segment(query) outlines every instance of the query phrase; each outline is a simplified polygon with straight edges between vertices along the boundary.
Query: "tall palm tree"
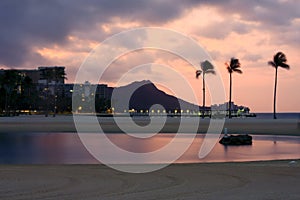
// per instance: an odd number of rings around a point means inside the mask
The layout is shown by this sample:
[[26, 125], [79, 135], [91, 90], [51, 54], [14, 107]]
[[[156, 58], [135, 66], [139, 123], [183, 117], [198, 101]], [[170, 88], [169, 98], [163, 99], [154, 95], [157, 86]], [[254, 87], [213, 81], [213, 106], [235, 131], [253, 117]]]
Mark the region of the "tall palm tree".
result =
[[275, 79], [274, 94], [273, 111], [273, 118], [276, 119], [276, 99], [277, 81], [278, 67], [283, 67], [281, 68], [289, 69], [290, 67], [287, 63], [286, 65], [287, 59], [284, 53], [280, 52], [279, 52], [275, 54], [273, 58], [273, 61], [270, 61], [267, 63], [275, 68]]
[[54, 88], [53, 90], [54, 102], [53, 117], [55, 117], [56, 110], [57, 106], [57, 86], [58, 82], [60, 84], [64, 83], [65, 78], [66, 80], [66, 75], [63, 67], [48, 67], [50, 68], [45, 68], [41, 69], [41, 75], [42, 79], [46, 80], [45, 94], [46, 98], [46, 110], [45, 114], [46, 118], [48, 116], [49, 108], [49, 104], [50, 90], [49, 83], [54, 81]]
[[214, 66], [208, 61], [206, 59], [205, 61], [200, 63], [201, 69], [202, 70], [197, 70], [196, 72], [196, 76], [197, 80], [198, 78], [201, 74], [203, 71], [203, 77], [202, 75], [203, 83], [203, 96], [202, 113], [202, 118], [206, 117], [205, 116], [205, 74], [210, 74], [208, 73], [215, 74]]
[[241, 67], [241, 65], [239, 61], [239, 59], [237, 59], [233, 57], [232, 57], [230, 61], [230, 63], [227, 63], [226, 61], [225, 65], [227, 66], [227, 69], [230, 75], [230, 84], [229, 101], [229, 118], [231, 118], [232, 117], [231, 112], [231, 107], [232, 91], [232, 73], [235, 72], [242, 74], [242, 72], [239, 68]]
[[5, 90], [5, 114], [9, 116], [10, 116], [11, 113], [11, 109], [13, 109], [14, 114], [15, 112], [15, 108], [17, 91], [17, 87], [19, 79], [20, 78], [19, 75], [16, 70], [6, 70], [3, 76], [3, 87]]
[[[54, 112], [53, 116], [55, 116], [57, 111], [57, 106], [58, 90], [58, 83], [61, 86], [61, 84], [63, 84], [65, 79], [68, 79], [66, 78], [66, 74], [64, 70], [65, 69], [59, 68], [55, 68], [54, 72], [53, 77], [55, 81], [54, 94]], [[59, 88], [62, 89], [61, 87]]]

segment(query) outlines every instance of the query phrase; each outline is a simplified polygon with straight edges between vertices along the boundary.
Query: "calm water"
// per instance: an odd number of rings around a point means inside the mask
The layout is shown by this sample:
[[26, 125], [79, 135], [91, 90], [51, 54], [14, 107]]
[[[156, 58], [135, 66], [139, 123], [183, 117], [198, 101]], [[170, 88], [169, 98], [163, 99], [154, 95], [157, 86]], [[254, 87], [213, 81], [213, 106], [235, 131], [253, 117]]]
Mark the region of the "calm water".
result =
[[[19, 134], [0, 134], [0, 164], [92, 164], [99, 163], [87, 152], [76, 133], [21, 133]], [[176, 161], [178, 163], [214, 162], [245, 161], [263, 160], [284, 159], [300, 159], [300, 137], [290, 136], [253, 136], [253, 146], [231, 146], [225, 147], [218, 143], [210, 154], [205, 158], [200, 160], [197, 156], [203, 140], [203, 135], [197, 135], [193, 143], [183, 156]], [[129, 151], [140, 152], [150, 152], [159, 149], [171, 141], [175, 134], [160, 134], [148, 139], [135, 139], [124, 134], [110, 134], [109, 138], [118, 146]], [[191, 136], [187, 134], [182, 137], [178, 145], [184, 144], [186, 139]], [[163, 160], [149, 160], [145, 162], [151, 163], [164, 162]], [[91, 134], [91, 139], [93, 134]]]
[[[276, 115], [278, 119], [300, 119], [300, 113], [277, 113]], [[273, 113], [256, 113], [256, 118], [261, 119], [273, 119]]]

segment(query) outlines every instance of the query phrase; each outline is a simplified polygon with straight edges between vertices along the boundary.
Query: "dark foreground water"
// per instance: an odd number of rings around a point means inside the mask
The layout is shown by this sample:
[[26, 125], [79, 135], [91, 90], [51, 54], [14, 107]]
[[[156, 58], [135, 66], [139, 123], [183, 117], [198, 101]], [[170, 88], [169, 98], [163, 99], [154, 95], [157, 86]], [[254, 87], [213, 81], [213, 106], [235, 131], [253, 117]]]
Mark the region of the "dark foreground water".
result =
[[[21, 133], [19, 134], [0, 134], [0, 164], [95, 164], [99, 162], [91, 156], [82, 144], [77, 134], [73, 133]], [[244, 161], [266, 160], [285, 159], [300, 159], [300, 137], [290, 136], [253, 136], [253, 145], [249, 146], [230, 146], [226, 147], [218, 143], [216, 145], [209, 155], [203, 159], [198, 159], [198, 153], [203, 139], [203, 135], [197, 135], [191, 147], [175, 162], [180, 163], [217, 162]], [[149, 139], [135, 139], [124, 134], [110, 134], [109, 137], [116, 145], [126, 150], [134, 152], [149, 152], [157, 150], [170, 142], [175, 134], [159, 134]], [[190, 135], [187, 134], [180, 138], [178, 145], [183, 144]], [[144, 162], [153, 163], [163, 163], [165, 160], [149, 160]], [[91, 133], [91, 140], [93, 138]]]

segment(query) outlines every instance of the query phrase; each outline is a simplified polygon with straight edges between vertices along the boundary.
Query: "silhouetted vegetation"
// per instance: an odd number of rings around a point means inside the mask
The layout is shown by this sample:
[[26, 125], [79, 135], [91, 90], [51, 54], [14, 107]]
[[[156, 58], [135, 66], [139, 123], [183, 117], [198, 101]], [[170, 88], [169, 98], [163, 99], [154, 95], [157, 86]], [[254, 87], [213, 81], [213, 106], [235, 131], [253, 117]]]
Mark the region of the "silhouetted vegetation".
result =
[[0, 89], [1, 93], [0, 100], [0, 111], [2, 115], [9, 116], [17, 115], [20, 110], [27, 109], [31, 109], [35, 108], [38, 100], [38, 96], [31, 79], [23, 74], [20, 73], [16, 70], [7, 70], [2, 74], [0, 76]]
[[[65, 68], [58, 67], [56, 67], [52, 68], [42, 68], [41, 71], [41, 76], [44, 81], [45, 79], [45, 88], [43, 88], [44, 92], [44, 96], [46, 104], [45, 107], [46, 107], [45, 111], [45, 115], [47, 118], [49, 110], [49, 106], [51, 105], [51, 106], [53, 114], [54, 117], [57, 112], [57, 104], [58, 98], [62, 96], [62, 93], [58, 94], [58, 88], [60, 85], [61, 87], [64, 82], [60, 80], [62, 80], [66, 79], [66, 75], [64, 69]], [[53, 85], [53, 89], [52, 94], [49, 87], [49, 83]], [[51, 83], [50, 82], [51, 80], [55, 80]]]
[[230, 76], [230, 80], [229, 97], [229, 118], [233, 117], [232, 116], [231, 113], [232, 91], [232, 73], [235, 72], [236, 72], [241, 74], [243, 72], [239, 69], [241, 66], [241, 65], [239, 61], [239, 59], [237, 59], [233, 57], [232, 59], [231, 57], [230, 63], [225, 63], [226, 66]]
[[267, 63], [275, 68], [275, 78], [274, 93], [273, 110], [273, 118], [276, 119], [276, 101], [277, 85], [278, 67], [281, 67], [285, 69], [289, 69], [290, 67], [287, 63], [286, 65], [287, 59], [284, 53], [280, 52], [279, 52], [275, 54], [272, 61], [270, 61]]
[[202, 72], [203, 76], [202, 74], [203, 85], [202, 83], [203, 87], [203, 96], [202, 113], [202, 118], [206, 117], [205, 116], [205, 74], [210, 74], [208, 73], [215, 74], [214, 66], [208, 61], [206, 59], [205, 61], [200, 63], [201, 69], [202, 70], [197, 70], [196, 73], [196, 78], [198, 79]]
[[[63, 84], [58, 84], [52, 83], [51, 87], [49, 87], [49, 84], [44, 85], [42, 84], [33, 83], [32, 79], [24, 73], [17, 70], [4, 70], [0, 75], [0, 115], [5, 116], [13, 116], [21, 114], [32, 114], [32, 112], [39, 112], [43, 111], [48, 114], [48, 109], [51, 105], [53, 115], [54, 113], [61, 112], [71, 112], [72, 110], [71, 103], [72, 105], [72, 97], [66, 97], [64, 89]], [[65, 77], [65, 73], [54, 73], [54, 76], [47, 74], [45, 78], [51, 77], [55, 79], [57, 77]], [[51, 88], [52, 94], [50, 91]]]

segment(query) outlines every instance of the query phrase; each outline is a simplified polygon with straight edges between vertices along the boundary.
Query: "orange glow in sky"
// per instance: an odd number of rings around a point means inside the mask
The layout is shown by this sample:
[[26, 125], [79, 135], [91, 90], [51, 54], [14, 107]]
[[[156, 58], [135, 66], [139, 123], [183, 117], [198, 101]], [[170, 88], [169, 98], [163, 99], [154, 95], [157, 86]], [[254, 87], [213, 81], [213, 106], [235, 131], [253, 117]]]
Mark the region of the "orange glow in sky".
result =
[[[101, 17], [95, 19], [91, 27], [84, 23], [78, 25], [81, 29], [72, 28], [64, 37], [63, 41], [58, 40], [51, 43], [31, 45], [30, 50], [43, 59], [29, 59], [23, 62], [22, 68], [35, 68], [41, 65], [66, 65], [67, 82], [72, 83], [79, 68], [91, 51], [105, 39], [122, 31], [138, 27], [147, 27], [151, 26], [167, 28], [184, 34], [191, 38], [201, 45], [210, 55], [223, 80], [226, 93], [228, 96], [229, 84], [229, 75], [224, 64], [234, 57], [239, 58], [243, 74], [233, 74], [233, 100], [236, 104], [250, 107], [252, 112], [272, 112], [274, 81], [275, 69], [266, 64], [279, 51], [285, 52], [291, 70], [278, 69], [277, 112], [300, 112], [300, 78], [300, 69], [299, 65], [300, 61], [299, 51], [300, 45], [299, 37], [300, 33], [300, 18], [299, 13], [290, 11], [291, 16], [287, 16], [294, 1], [286, 1], [276, 1], [276, 5], [282, 6], [284, 16], [276, 18], [277, 14], [273, 7], [263, 0], [264, 4], [256, 5], [252, 2], [237, 3], [236, 11], [227, 9], [233, 9], [232, 0], [228, 4], [215, 3], [198, 4], [184, 9], [178, 14], [163, 21], [159, 20], [159, 16], [150, 15], [148, 9], [136, 18], [132, 12], [127, 12], [128, 17], [120, 15], [105, 16], [106, 20], [100, 21]], [[185, 61], [171, 54], [145, 50], [145, 52], [135, 52], [118, 58], [106, 73], [106, 85], [115, 86], [120, 73], [126, 73], [127, 66], [136, 66], [150, 62], [170, 66], [187, 78], [195, 91], [198, 102], [202, 102], [202, 80], [195, 78], [195, 68]], [[145, 80], [149, 71], [140, 71], [138, 79], [133, 81]], [[210, 105], [210, 93], [215, 92], [207, 90], [207, 99], [206, 104]], [[18, 68], [21, 66], [11, 66], [0, 63], [3, 68]], [[168, 94], [173, 92], [160, 84], [159, 88], [164, 89]], [[196, 68], [200, 69], [199, 64]]]

